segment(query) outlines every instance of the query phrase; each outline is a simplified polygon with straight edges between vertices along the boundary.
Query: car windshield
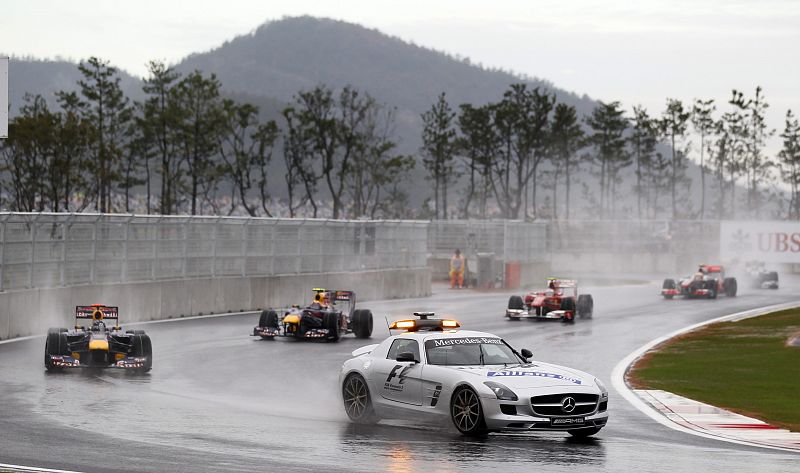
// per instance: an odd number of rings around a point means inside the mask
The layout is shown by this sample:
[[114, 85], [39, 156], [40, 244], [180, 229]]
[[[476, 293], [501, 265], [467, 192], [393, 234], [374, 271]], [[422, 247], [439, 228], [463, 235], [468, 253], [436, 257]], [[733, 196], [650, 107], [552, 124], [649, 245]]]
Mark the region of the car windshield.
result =
[[517, 364], [521, 361], [504, 341], [498, 338], [478, 337], [466, 337], [462, 338], [446, 338], [427, 340], [425, 346], [428, 364], [437, 365], [459, 366], [474, 365], [498, 365]]

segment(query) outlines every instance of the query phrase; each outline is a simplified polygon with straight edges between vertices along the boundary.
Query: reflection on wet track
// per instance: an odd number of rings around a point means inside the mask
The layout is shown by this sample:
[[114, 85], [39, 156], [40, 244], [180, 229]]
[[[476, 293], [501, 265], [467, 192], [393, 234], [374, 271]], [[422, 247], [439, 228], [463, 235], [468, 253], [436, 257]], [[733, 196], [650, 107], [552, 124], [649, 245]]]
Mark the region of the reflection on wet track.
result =
[[[462, 438], [450, 425], [419, 425], [397, 420], [372, 426], [352, 425], [346, 419], [337, 394], [338, 369], [352, 350], [366, 344], [349, 336], [334, 344], [288, 340], [265, 341], [248, 336], [258, 316], [252, 314], [147, 325], [154, 347], [154, 370], [141, 377], [120, 371], [86, 371], [46, 374], [42, 366], [43, 338], [0, 345], [0, 462], [81, 471], [388, 471], [392, 472], [485, 470], [502, 467], [503, 471], [725, 471], [796, 471], [797, 455], [745, 448], [688, 436], [660, 426], [628, 405], [615, 391], [610, 391], [610, 424], [594, 439], [578, 441], [559, 433], [495, 434], [479, 440]], [[532, 349], [535, 359], [571, 366], [596, 375], [608, 385], [612, 367], [629, 352], [653, 338], [690, 324], [740, 310], [793, 300], [800, 294], [786, 284], [780, 291], [743, 293], [740, 298], [711, 301], [662, 301], [658, 296], [659, 285], [585, 288], [595, 296], [595, 318], [570, 324], [530, 321], [510, 322], [501, 317], [509, 294], [440, 290], [432, 298], [362, 303], [376, 314], [373, 343], [388, 335], [382, 320], [404, 317], [414, 310], [430, 310], [459, 317], [464, 328], [494, 332], [518, 347]]]

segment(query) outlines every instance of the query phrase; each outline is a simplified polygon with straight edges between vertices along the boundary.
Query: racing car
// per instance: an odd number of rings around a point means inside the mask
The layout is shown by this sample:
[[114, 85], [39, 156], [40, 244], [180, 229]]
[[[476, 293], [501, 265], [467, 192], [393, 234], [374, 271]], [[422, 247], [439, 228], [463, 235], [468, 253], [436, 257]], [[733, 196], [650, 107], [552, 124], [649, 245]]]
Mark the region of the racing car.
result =
[[737, 293], [738, 288], [736, 279], [732, 277], [725, 277], [725, 272], [723, 266], [702, 264], [694, 275], [676, 280], [668, 278], [663, 281], [661, 295], [666, 299], [671, 299], [676, 296], [682, 296], [688, 298], [702, 298], [715, 299], [720, 293], [730, 297], [735, 297]]
[[768, 271], [763, 262], [754, 261], [746, 263], [746, 269], [751, 286], [755, 289], [778, 289], [779, 285], [779, 279], [777, 271]]
[[[118, 307], [93, 304], [86, 306], [77, 306], [75, 310], [76, 323], [73, 329], [61, 328], [50, 328], [47, 334], [44, 357], [45, 368], [49, 371], [59, 371], [65, 368], [119, 368], [141, 373], [149, 372], [152, 367], [152, 342], [143, 330], [124, 330], [118, 325], [119, 317]], [[81, 325], [88, 321], [91, 325]], [[112, 322], [109, 326], [105, 322]]]
[[[254, 327], [252, 336], [258, 336], [264, 339], [273, 339], [280, 336], [302, 339], [315, 339], [336, 342], [343, 334], [354, 333], [357, 338], [370, 338], [373, 327], [373, 321], [372, 312], [367, 309], [355, 309], [356, 301], [356, 295], [354, 291], [346, 290], [329, 290], [322, 288], [313, 288], [314, 300], [309, 306], [302, 308], [298, 305], [282, 310], [284, 316], [279, 318], [278, 311], [271, 309], [263, 311], [260, 316], [258, 326]], [[336, 306], [340, 303], [346, 306], [343, 311]]]
[[342, 365], [339, 382], [345, 412], [353, 423], [373, 423], [385, 418], [409, 419], [433, 422], [450, 422], [465, 436], [479, 436], [489, 432], [508, 431], [553, 431], [566, 432], [576, 437], [586, 437], [595, 434], [606, 425], [608, 418], [608, 391], [598, 379], [586, 373], [553, 364], [531, 361], [532, 353], [526, 349], [518, 351], [501, 338], [490, 333], [457, 330], [461, 325], [453, 319], [437, 319], [432, 312], [414, 313], [416, 318], [393, 322], [389, 328], [406, 330], [379, 343], [353, 350], [353, 357]]
[[523, 297], [516, 295], [510, 297], [505, 316], [510, 320], [519, 320], [523, 318], [534, 319], [554, 319], [566, 322], [574, 322], [576, 316], [583, 318], [591, 318], [593, 314], [593, 299], [591, 295], [585, 294], [578, 294], [577, 281], [568, 279], [548, 278], [546, 291], [531, 292]]

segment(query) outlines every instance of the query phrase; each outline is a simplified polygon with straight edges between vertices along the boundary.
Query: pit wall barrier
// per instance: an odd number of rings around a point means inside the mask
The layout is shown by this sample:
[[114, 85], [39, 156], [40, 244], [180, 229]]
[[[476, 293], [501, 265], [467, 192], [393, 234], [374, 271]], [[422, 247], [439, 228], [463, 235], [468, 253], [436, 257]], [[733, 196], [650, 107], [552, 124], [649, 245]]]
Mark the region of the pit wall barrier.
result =
[[120, 306], [120, 324], [206, 314], [255, 310], [271, 307], [285, 307], [295, 303], [309, 303], [314, 287], [355, 290], [359, 306], [369, 309], [368, 300], [430, 296], [431, 277], [429, 268], [416, 268], [337, 273], [304, 274], [242, 278], [238, 277], [171, 280], [166, 281], [91, 285], [9, 291], [0, 293], [0, 339], [45, 334], [49, 327], [71, 327], [74, 323], [74, 306], [96, 303]]

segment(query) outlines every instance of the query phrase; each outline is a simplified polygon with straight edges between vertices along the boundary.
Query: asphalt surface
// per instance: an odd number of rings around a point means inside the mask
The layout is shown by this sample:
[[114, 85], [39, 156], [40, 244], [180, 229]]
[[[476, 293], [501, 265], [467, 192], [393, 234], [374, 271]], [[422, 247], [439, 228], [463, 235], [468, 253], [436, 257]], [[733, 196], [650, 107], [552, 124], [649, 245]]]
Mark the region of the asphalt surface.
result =
[[385, 338], [384, 317], [394, 320], [421, 309], [456, 316], [467, 329], [495, 332], [519, 348], [531, 348], [534, 359], [566, 365], [595, 374], [610, 388], [610, 423], [593, 440], [575, 441], [563, 434], [494, 434], [479, 440], [464, 439], [450, 426], [421, 426], [394, 420], [367, 427], [349, 424], [338, 399], [337, 370], [354, 349], [367, 344], [348, 335], [335, 344], [280, 339], [269, 342], [248, 336], [258, 319], [256, 314], [189, 320], [141, 326], [152, 336], [155, 368], [148, 376], [136, 376], [117, 371], [46, 373], [42, 365], [44, 337], [0, 345], [0, 463], [90, 472], [155, 471], [465, 471], [497, 469], [504, 471], [608, 471], [797, 472], [800, 455], [743, 447], [683, 434], [662, 426], [630, 406], [611, 386], [610, 373], [620, 359], [649, 340], [694, 323], [738, 311], [800, 299], [800, 286], [772, 291], [744, 291], [734, 299], [663, 301], [658, 283], [581, 288], [595, 297], [595, 317], [571, 325], [542, 321], [508, 322], [502, 315], [510, 293], [481, 293], [438, 288], [431, 298], [363, 303], [376, 314], [372, 344]]

